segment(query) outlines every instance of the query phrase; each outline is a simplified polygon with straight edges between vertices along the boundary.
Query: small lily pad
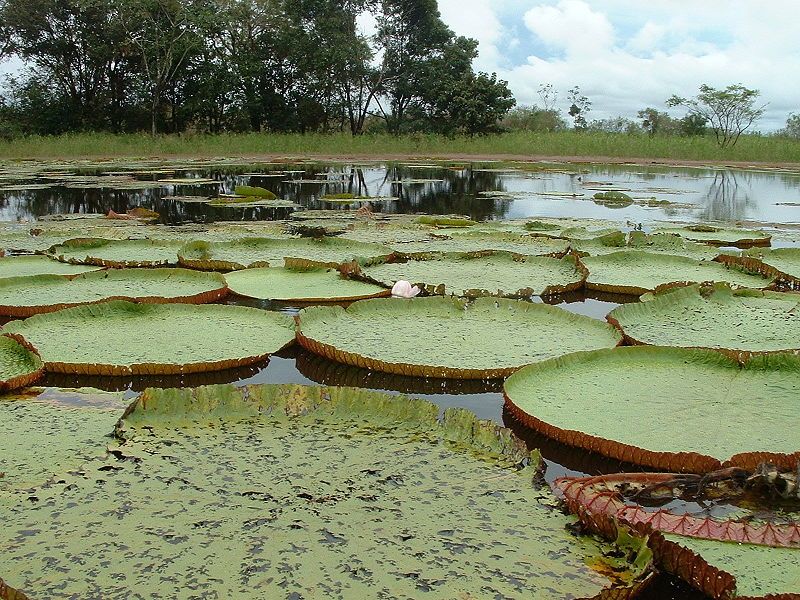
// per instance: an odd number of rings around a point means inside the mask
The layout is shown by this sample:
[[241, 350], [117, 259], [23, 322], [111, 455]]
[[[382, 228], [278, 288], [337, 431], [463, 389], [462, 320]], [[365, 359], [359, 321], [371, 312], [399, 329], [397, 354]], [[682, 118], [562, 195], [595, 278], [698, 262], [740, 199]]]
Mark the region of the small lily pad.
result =
[[231, 291], [243, 296], [261, 299], [310, 302], [345, 301], [362, 299], [388, 295], [388, 291], [379, 286], [343, 277], [338, 271], [331, 269], [317, 269], [305, 270], [280, 267], [270, 267], [238, 270], [226, 274], [225, 278]]

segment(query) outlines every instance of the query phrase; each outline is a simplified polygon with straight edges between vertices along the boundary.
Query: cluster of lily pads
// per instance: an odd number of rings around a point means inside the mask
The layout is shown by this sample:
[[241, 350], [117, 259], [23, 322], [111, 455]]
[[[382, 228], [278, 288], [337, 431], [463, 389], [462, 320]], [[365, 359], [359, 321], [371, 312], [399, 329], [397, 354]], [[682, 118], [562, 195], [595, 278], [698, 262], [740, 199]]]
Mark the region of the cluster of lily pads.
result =
[[[457, 217], [354, 217], [352, 211], [320, 211], [307, 219], [253, 229], [212, 225], [200, 231], [141, 225], [49, 226], [36, 233], [0, 231], [0, 314], [14, 319], [0, 329], [0, 390], [27, 388], [46, 372], [80, 375], [168, 375], [220, 370], [261, 363], [292, 342], [342, 365], [419, 378], [502, 379], [509, 420], [553, 439], [635, 465], [674, 473], [557, 480], [553, 488], [576, 517], [560, 514], [549, 491], [531, 484], [539, 464], [514, 434], [459, 410], [444, 413], [422, 401], [354, 389], [266, 386], [149, 390], [131, 404], [115, 427], [111, 445], [101, 441], [115, 411], [86, 405], [94, 392], [77, 392], [79, 408], [59, 397], [0, 404], [0, 412], [20, 425], [0, 445], [0, 504], [7, 532], [0, 540], [0, 599], [25, 598], [8, 585], [46, 596], [80, 594], [88, 576], [104, 597], [122, 597], [136, 586], [164, 595], [177, 585], [197, 592], [281, 594], [288, 589], [345, 597], [362, 595], [431, 596], [631, 597], [651, 583], [657, 565], [714, 597], [797, 597], [800, 562], [800, 531], [792, 508], [781, 522], [766, 521], [757, 511], [732, 517], [696, 516], [641, 505], [631, 490], [672, 494], [685, 475], [754, 481], [759, 469], [773, 469], [787, 499], [800, 500], [797, 438], [800, 379], [800, 249], [771, 249], [769, 233], [699, 226], [671, 227], [644, 233], [563, 220], [478, 223]], [[640, 301], [619, 306], [603, 322], [534, 300], [582, 290], [641, 295]], [[230, 295], [304, 305], [297, 314], [220, 303]], [[62, 420], [82, 433], [58, 427], [51, 448], [27, 447], [25, 433]], [[389, 297], [397, 280], [419, 286], [420, 298]], [[564, 527], [576, 520], [609, 540], [573, 535]], [[305, 238], [294, 233], [299, 222], [319, 235]], [[123, 559], [107, 563], [111, 551]]]

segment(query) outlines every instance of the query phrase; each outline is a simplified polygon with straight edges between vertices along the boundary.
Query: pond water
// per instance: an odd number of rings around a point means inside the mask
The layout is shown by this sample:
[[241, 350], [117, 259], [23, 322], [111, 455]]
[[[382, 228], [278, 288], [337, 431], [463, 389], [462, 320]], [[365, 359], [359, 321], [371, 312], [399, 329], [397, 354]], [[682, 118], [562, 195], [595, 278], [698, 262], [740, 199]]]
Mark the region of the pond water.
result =
[[[157, 170], [131, 167], [120, 170], [111, 163], [105, 166], [79, 167], [44, 165], [39, 169], [6, 164], [0, 171], [0, 221], [30, 220], [48, 214], [121, 212], [138, 205], [160, 212], [162, 222], [172, 224], [198, 221], [284, 219], [295, 209], [342, 208], [343, 204], [322, 199], [324, 195], [348, 193], [377, 199], [369, 201], [373, 211], [395, 213], [465, 214], [476, 220], [547, 216], [616, 219], [645, 224], [656, 220], [793, 223], [800, 223], [800, 172], [783, 169], [749, 169], [669, 167], [654, 165], [622, 165], [527, 163], [511, 166], [496, 163], [388, 164], [246, 164], [194, 167], [178, 164]], [[237, 185], [259, 186], [274, 192], [278, 198], [296, 203], [298, 208], [248, 207], [212, 207], [195, 201], [200, 198], [232, 193]], [[594, 202], [595, 192], [620, 190], [631, 196], [635, 203], [619, 209]], [[166, 179], [211, 179], [201, 185], [161, 182]], [[195, 202], [178, 201], [175, 197], [192, 198]]]
[[[571, 165], [537, 164], [518, 168], [495, 164], [439, 165], [368, 164], [300, 164], [243, 164], [201, 168], [176, 165], [154, 174], [130, 168], [133, 181], [155, 182], [141, 189], [128, 182], [127, 189], [115, 189], [102, 181], [108, 169], [75, 167], [57, 172], [32, 169], [22, 178], [0, 177], [0, 221], [32, 220], [48, 214], [121, 212], [138, 205], [158, 211], [164, 224], [226, 220], [271, 220], [287, 218], [293, 210], [343, 208], [342, 204], [321, 199], [325, 193], [390, 198], [369, 201], [373, 211], [396, 213], [463, 214], [477, 220], [549, 216], [611, 219], [635, 224], [659, 221], [758, 221], [766, 223], [800, 223], [800, 172], [781, 170], [737, 170], [721, 168], [673, 168], [637, 165], [612, 166], [591, 164]], [[569, 474], [590, 474], [640, 469], [553, 442], [518, 426], [503, 409], [502, 380], [456, 381], [392, 376], [333, 363], [294, 345], [271, 357], [268, 362], [242, 369], [195, 376], [129, 379], [48, 375], [42, 385], [69, 387], [89, 386], [109, 390], [124, 390], [130, 399], [147, 387], [191, 386], [214, 383], [293, 383], [356, 386], [426, 398], [445, 408], [458, 405], [511, 428], [532, 446], [540, 448], [547, 463], [546, 480]], [[294, 208], [220, 208], [168, 198], [176, 196], [193, 197], [231, 193], [240, 185], [261, 186], [298, 205]], [[600, 319], [621, 303], [636, 301], [637, 297], [582, 293], [532, 300], [558, 305], [569, 311]], [[672, 578], [663, 577], [643, 598], [702, 598]], [[622, 190], [637, 202], [624, 208], [612, 208], [592, 201], [595, 191]], [[295, 314], [301, 307], [232, 297], [225, 301]], [[208, 178], [216, 183], [198, 185], [154, 183], [166, 178]], [[350, 207], [357, 208], [365, 201], [355, 201]], [[5, 166], [5, 174], [12, 173], [14, 167]]]

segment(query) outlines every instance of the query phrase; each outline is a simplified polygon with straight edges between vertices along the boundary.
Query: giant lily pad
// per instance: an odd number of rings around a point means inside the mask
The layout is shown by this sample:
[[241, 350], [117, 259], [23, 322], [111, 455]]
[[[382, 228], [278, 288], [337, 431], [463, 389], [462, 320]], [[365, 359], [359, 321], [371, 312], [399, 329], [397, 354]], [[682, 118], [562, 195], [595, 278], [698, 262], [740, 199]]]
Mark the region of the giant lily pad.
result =
[[751, 270], [759, 270], [761, 265], [765, 265], [773, 274], [777, 275], [780, 281], [795, 289], [800, 289], [800, 248], [779, 248], [773, 249], [755, 248], [745, 252], [742, 256], [720, 256], [717, 260], [726, 264], [740, 265]]
[[160, 303], [175, 302], [197, 304], [213, 302], [223, 298], [227, 293], [227, 286], [223, 277], [216, 273], [203, 273], [186, 269], [123, 269], [88, 273], [71, 278], [58, 275], [46, 275], [0, 279], [0, 314], [16, 317], [27, 317], [38, 313], [51, 312], [68, 307], [117, 299], [148, 303]]
[[345, 309], [341, 307], [313, 307], [303, 310], [298, 317], [298, 341], [310, 350], [337, 362], [398, 374], [433, 377], [476, 378], [504, 377], [526, 364], [578, 350], [614, 347], [621, 338], [612, 327], [591, 318], [574, 314], [552, 306], [492, 298], [480, 298], [470, 304], [454, 298], [430, 297], [411, 299], [381, 299], [360, 301]]
[[197, 269], [214, 270], [234, 270], [252, 267], [283, 266], [285, 258], [303, 259], [321, 266], [335, 267], [342, 263], [358, 258], [375, 258], [391, 255], [392, 249], [379, 245], [324, 237], [319, 239], [313, 238], [288, 239], [254, 238], [247, 238], [229, 242], [192, 242], [181, 249], [179, 258], [182, 265]]
[[750, 600], [796, 600], [800, 598], [800, 547], [790, 548], [778, 548], [695, 538], [673, 534], [654, 534], [651, 545], [658, 560], [669, 571], [708, 593], [715, 593], [716, 598], [740, 598]]
[[43, 483], [53, 475], [77, 468], [88, 459], [103, 453], [103, 438], [111, 434], [124, 406], [122, 393], [110, 393], [87, 389], [71, 390], [34, 388], [19, 396], [3, 397], [0, 401], [0, 422], [14, 425], [5, 428], [0, 439], [0, 472], [5, 474], [0, 480], [0, 493], [24, 489]]
[[800, 349], [800, 294], [768, 292], [745, 289], [733, 290], [724, 283], [706, 287], [698, 284], [660, 294], [650, 301], [623, 305], [613, 310], [606, 318], [621, 329], [627, 340], [633, 343], [665, 346], [702, 347], [729, 350], [739, 354], [775, 352]]
[[87, 589], [102, 590], [104, 599], [129, 598], [140, 590], [164, 598], [181, 589], [202, 596], [283, 598], [289, 590], [302, 596], [355, 598], [412, 597], [598, 598], [625, 597], [638, 585], [648, 557], [642, 546], [621, 547], [574, 534], [568, 526], [576, 521], [557, 510], [549, 490], [532, 486], [533, 467], [518, 469], [528, 452], [505, 430], [461, 410], [449, 410], [439, 422], [437, 407], [427, 402], [360, 390], [291, 386], [223, 386], [178, 390], [149, 390], [128, 410], [118, 425], [114, 457], [85, 463], [80, 474], [66, 474], [56, 482], [35, 489], [36, 503], [24, 497], [2, 499], [4, 520], [0, 536], [0, 572], [10, 585], [41, 597], [80, 596]]
[[32, 384], [43, 374], [43, 365], [41, 359], [36, 354], [19, 342], [8, 337], [0, 336], [0, 392], [21, 388]]
[[369, 278], [389, 287], [399, 280], [405, 280], [424, 286], [429, 292], [472, 297], [486, 295], [521, 297], [562, 293], [582, 288], [587, 273], [573, 255], [560, 259], [548, 257], [514, 255], [506, 253], [489, 252], [477, 254], [435, 254], [401, 263], [400, 262], [376, 264], [363, 269], [363, 274]]
[[472, 231], [451, 231], [448, 237], [439, 237], [423, 241], [415, 241], [391, 244], [392, 248], [404, 255], [411, 256], [433, 252], [461, 252], [504, 251], [531, 256], [562, 256], [569, 250], [569, 242], [565, 240], [516, 233]]
[[653, 510], [626, 500], [622, 494], [634, 495], [647, 489], [669, 489], [682, 479], [680, 475], [657, 473], [623, 473], [614, 475], [580, 478], [560, 478], [554, 482], [555, 491], [563, 496], [570, 511], [577, 515], [587, 528], [611, 539], [617, 539], [620, 527], [630, 528], [647, 539], [655, 558], [665, 570], [678, 576], [713, 598], [745, 598], [798, 599], [800, 587], [800, 525], [796, 523], [756, 523], [746, 519], [728, 520], [674, 513], [666, 509]]
[[269, 267], [238, 270], [226, 274], [225, 279], [232, 292], [243, 296], [262, 299], [311, 302], [342, 301], [365, 299], [389, 294], [388, 291], [376, 285], [343, 277], [338, 271], [330, 269], [293, 269], [286, 267]]
[[178, 261], [178, 251], [182, 244], [175, 241], [145, 240], [111, 240], [95, 238], [80, 238], [67, 241], [50, 249], [49, 254], [60, 261], [75, 264], [96, 265], [110, 267], [146, 267], [175, 265]]
[[649, 235], [639, 231], [633, 231], [626, 237], [621, 231], [589, 240], [573, 240], [570, 247], [580, 255], [602, 255], [620, 251], [626, 248], [645, 251], [653, 253], [661, 253], [678, 256], [683, 256], [699, 260], [712, 260], [720, 254], [718, 249], [707, 245], [690, 242], [675, 234], [655, 234]]
[[41, 275], [76, 275], [98, 270], [100, 267], [65, 264], [42, 256], [17, 256], [13, 257], [0, 257], [0, 279], [25, 277]]
[[661, 286], [678, 283], [727, 282], [738, 287], [765, 288], [771, 285], [774, 279], [765, 275], [753, 274], [736, 267], [729, 267], [716, 262], [699, 260], [686, 257], [632, 250], [627, 250], [599, 256], [586, 257], [581, 260], [589, 271], [586, 283], [586, 288], [616, 293], [641, 294], [651, 291]]
[[[800, 445], [794, 432], [799, 424], [797, 391], [800, 387], [800, 357], [779, 354], [755, 357], [744, 365], [718, 351], [638, 346], [579, 353], [528, 366], [508, 379], [505, 384], [506, 406], [523, 423], [557, 440], [629, 462], [673, 471], [710, 472], [728, 463], [748, 467], [768, 459], [792, 469], [800, 457]], [[758, 415], [759, 427], [752, 427], [754, 415]]]
[[676, 234], [688, 240], [716, 246], [737, 246], [741, 248], [747, 248], [755, 246], [770, 246], [771, 235], [762, 231], [757, 231], [722, 228], [703, 224], [699, 224], [678, 228], [662, 228], [654, 231], [657, 233], [663, 233]]
[[294, 336], [291, 318], [284, 314], [237, 306], [166, 304], [133, 304], [123, 300], [66, 309], [7, 324], [1, 333], [24, 339], [39, 351], [49, 371], [75, 374], [138, 375], [188, 373], [232, 368], [260, 361], [290, 343]]

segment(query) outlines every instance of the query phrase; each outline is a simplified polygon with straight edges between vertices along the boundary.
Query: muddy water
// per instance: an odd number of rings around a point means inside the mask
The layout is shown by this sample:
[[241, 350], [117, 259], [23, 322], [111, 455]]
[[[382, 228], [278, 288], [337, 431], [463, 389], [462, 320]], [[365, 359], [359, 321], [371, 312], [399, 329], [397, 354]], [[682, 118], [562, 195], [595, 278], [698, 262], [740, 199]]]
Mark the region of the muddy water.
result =
[[[143, 189], [113, 189], [113, 183], [102, 183], [102, 175], [113, 167], [64, 170], [68, 175], [99, 176], [98, 180], [76, 189], [74, 183], [32, 174], [20, 180], [0, 181], [0, 220], [16, 221], [56, 213], [123, 212], [132, 206], [144, 206], [160, 212], [163, 222], [172, 224], [196, 221], [284, 219], [294, 210], [343, 207], [320, 198], [326, 194], [351, 193], [361, 196], [392, 198], [371, 201], [373, 210], [396, 213], [464, 214], [478, 220], [548, 216], [620, 219], [642, 224], [660, 220], [702, 221], [707, 220], [800, 223], [800, 172], [777, 169], [749, 169], [667, 167], [652, 165], [623, 165], [534, 163], [510, 166], [493, 163], [452, 164], [431, 166], [400, 164], [261, 164], [197, 169], [177, 168], [169, 174], [139, 172], [129, 166], [133, 178], [150, 183], [167, 178], [211, 178], [218, 182], [211, 185], [165, 184]], [[297, 203], [298, 208], [222, 208], [167, 199], [174, 196], [215, 196], [221, 193], [232, 193], [236, 185], [260, 186], [271, 190], [280, 198]], [[624, 190], [636, 203], [621, 209], [595, 203], [592, 196], [599, 191]]]

